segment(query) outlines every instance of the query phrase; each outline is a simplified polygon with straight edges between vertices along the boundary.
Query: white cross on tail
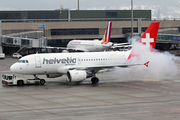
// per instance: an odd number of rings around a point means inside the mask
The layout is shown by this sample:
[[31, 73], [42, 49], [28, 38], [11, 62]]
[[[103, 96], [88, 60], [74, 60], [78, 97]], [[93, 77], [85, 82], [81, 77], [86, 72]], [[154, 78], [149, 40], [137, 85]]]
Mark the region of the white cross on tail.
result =
[[146, 38], [142, 38], [142, 43], [144, 43], [145, 42], [147, 47], [151, 48], [150, 47], [150, 42], [154, 42], [154, 38], [150, 38], [150, 33], [146, 33]]

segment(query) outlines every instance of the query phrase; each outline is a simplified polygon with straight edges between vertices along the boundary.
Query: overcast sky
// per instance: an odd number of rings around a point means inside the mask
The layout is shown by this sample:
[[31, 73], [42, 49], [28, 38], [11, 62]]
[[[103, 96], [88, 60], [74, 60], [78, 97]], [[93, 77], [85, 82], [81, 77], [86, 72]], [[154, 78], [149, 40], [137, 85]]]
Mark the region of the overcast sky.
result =
[[[76, 10], [77, 8], [77, 0], [0, 0], [0, 10], [51, 10], [60, 9], [60, 5], [62, 5], [67, 9]], [[180, 18], [180, 0], [133, 0], [133, 8], [135, 9], [152, 10], [152, 17], [155, 18]], [[123, 10], [129, 10], [131, 9], [130, 4], [131, 6], [131, 0], [79, 0], [80, 1], [80, 10], [116, 10], [114, 9]]]

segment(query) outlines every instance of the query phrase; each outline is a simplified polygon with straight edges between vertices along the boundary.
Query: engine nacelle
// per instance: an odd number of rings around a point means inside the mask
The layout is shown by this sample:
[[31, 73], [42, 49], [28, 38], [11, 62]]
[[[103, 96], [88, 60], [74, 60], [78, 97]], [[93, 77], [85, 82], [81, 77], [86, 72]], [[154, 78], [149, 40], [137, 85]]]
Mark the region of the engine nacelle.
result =
[[80, 82], [86, 79], [87, 78], [87, 74], [86, 71], [82, 70], [69, 70], [67, 73], [67, 78], [69, 82]]
[[54, 78], [62, 76], [62, 74], [46, 74], [47, 78]]

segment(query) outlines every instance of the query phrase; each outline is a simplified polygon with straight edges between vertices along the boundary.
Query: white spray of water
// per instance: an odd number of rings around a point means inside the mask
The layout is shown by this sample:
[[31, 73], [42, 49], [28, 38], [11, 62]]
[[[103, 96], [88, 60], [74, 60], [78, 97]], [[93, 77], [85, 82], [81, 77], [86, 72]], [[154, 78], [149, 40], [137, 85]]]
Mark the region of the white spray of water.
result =
[[135, 36], [131, 38], [129, 36], [128, 39], [128, 43], [132, 45], [135, 45], [138, 41], [140, 38], [140, 36]]
[[133, 52], [136, 53], [138, 53], [138, 57], [133, 57], [129, 60], [126, 62], [131, 63], [144, 63], [148, 61], [150, 61], [149, 66], [147, 67], [143, 66], [145, 65], [132, 67], [129, 69], [116, 68], [116, 70], [119, 70], [117, 71], [122, 73], [121, 78], [122, 77], [123, 77], [122, 75], [128, 75], [128, 79], [132, 78], [133, 79], [150, 79], [163, 80], [169, 78], [171, 78], [177, 74], [178, 70], [177, 66], [176, 65], [176, 61], [179, 61], [179, 58], [167, 52], [162, 53], [152, 52], [150, 51], [148, 47], [141, 43], [137, 43], [135, 41], [139, 40], [139, 37], [132, 37], [134, 38], [128, 41], [132, 41], [130, 43], [134, 44], [136, 43], [136, 44], [133, 48]]

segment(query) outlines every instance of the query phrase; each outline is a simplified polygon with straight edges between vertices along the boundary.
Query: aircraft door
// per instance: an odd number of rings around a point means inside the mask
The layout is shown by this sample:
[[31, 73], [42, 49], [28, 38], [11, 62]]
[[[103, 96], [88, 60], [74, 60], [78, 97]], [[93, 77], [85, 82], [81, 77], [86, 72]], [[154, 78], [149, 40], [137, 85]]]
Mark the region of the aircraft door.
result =
[[81, 60], [82, 59], [78, 58], [78, 64], [81, 64]]
[[40, 68], [41, 67], [41, 63], [40, 58], [39, 56], [35, 56], [35, 66], [36, 68]]

